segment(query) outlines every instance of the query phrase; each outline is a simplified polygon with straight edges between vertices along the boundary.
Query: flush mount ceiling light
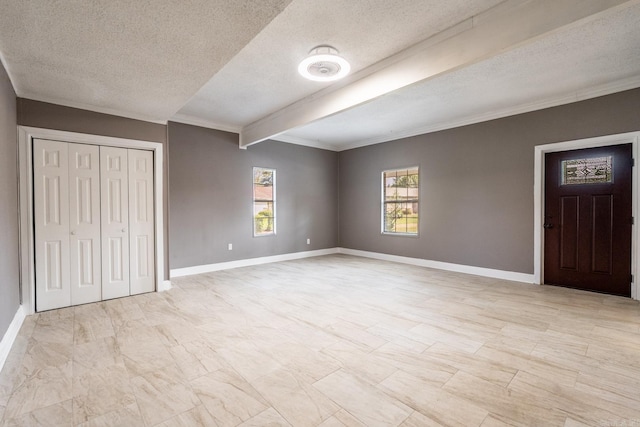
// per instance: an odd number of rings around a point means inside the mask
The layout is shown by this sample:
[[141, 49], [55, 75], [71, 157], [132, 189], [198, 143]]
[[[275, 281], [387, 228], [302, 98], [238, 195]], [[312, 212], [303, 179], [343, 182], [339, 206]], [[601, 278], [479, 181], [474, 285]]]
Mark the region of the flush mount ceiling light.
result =
[[334, 81], [344, 77], [350, 72], [350, 65], [345, 59], [338, 55], [338, 51], [333, 47], [325, 45], [321, 45], [314, 48], [310, 51], [309, 56], [302, 61], [298, 66], [298, 70], [301, 75], [306, 78], [313, 81]]

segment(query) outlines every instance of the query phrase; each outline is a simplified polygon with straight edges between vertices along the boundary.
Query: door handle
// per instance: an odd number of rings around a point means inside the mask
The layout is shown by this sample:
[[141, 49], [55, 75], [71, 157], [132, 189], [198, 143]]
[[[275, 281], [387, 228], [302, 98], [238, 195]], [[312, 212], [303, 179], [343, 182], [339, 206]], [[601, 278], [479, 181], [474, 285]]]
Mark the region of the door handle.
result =
[[549, 229], [553, 228], [553, 224], [551, 223], [544, 223], [543, 226], [544, 229]]

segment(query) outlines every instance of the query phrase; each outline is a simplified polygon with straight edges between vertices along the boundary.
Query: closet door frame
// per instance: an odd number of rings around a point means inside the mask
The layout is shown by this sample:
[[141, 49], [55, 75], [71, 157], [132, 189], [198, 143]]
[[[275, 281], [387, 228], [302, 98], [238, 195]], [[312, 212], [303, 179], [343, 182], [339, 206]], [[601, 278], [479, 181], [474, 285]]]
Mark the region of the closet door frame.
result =
[[162, 143], [119, 138], [46, 129], [24, 126], [18, 126], [18, 164], [19, 176], [20, 260], [21, 304], [23, 312], [27, 315], [35, 313], [35, 257], [34, 252], [35, 246], [33, 224], [34, 217], [33, 194], [33, 139], [47, 139], [75, 143], [147, 150], [154, 152], [154, 203], [155, 225], [155, 269], [156, 283], [155, 290], [159, 292], [170, 289], [171, 285], [165, 274], [164, 225], [163, 159], [164, 155]]

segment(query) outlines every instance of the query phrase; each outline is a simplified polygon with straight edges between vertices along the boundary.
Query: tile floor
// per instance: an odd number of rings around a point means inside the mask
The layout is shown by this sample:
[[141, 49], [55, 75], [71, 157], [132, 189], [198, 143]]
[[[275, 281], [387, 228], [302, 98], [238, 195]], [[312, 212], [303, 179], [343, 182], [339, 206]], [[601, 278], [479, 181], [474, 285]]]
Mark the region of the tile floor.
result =
[[564, 426], [640, 426], [640, 303], [627, 299], [552, 287], [540, 287], [347, 256], [337, 255], [224, 271], [173, 280], [173, 290], [47, 312], [27, 318], [0, 377], [0, 425], [107, 426], [364, 426], [496, 426], [517, 425]]

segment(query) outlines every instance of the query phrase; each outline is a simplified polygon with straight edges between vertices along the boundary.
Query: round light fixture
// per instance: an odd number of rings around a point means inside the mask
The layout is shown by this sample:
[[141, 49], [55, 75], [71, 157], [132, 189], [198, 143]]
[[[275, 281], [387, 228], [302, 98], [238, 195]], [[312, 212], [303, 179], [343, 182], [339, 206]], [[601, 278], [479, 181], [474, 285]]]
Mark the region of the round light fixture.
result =
[[334, 81], [344, 77], [350, 72], [350, 65], [345, 59], [338, 55], [338, 51], [333, 47], [325, 45], [321, 45], [314, 48], [310, 51], [309, 56], [302, 61], [298, 67], [298, 72], [304, 77], [313, 81]]

